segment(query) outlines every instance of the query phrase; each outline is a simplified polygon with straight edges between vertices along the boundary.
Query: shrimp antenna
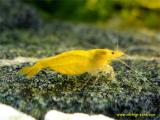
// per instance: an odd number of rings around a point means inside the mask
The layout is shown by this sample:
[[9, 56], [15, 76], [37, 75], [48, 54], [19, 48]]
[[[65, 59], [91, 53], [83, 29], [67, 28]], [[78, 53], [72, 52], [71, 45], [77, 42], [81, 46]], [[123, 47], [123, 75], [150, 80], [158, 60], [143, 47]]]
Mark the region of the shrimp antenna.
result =
[[116, 50], [119, 50], [119, 39], [117, 37], [116, 44]]
[[135, 70], [130, 67], [127, 63], [119, 59], [118, 61], [124, 65], [129, 69], [141, 77], [145, 78], [146, 80], [148, 79], [141, 74]]

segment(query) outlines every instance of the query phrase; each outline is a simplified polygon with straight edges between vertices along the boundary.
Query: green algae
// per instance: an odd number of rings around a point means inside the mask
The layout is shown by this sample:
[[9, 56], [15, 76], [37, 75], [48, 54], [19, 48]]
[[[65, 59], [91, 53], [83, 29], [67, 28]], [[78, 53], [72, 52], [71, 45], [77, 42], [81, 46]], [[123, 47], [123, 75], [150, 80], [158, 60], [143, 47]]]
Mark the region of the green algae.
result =
[[[159, 67], [160, 61], [128, 61], [127, 62], [133, 69], [139, 73], [137, 74], [127, 68], [119, 63], [115, 62], [113, 65], [115, 69], [117, 75], [117, 79], [112, 81], [106, 80], [105, 76], [101, 76], [95, 84], [92, 84], [95, 79], [96, 78], [89, 75], [90, 74], [85, 74], [78, 76], [70, 76], [62, 75], [46, 70], [41, 71], [38, 75], [31, 79], [27, 79], [25, 76], [17, 74], [18, 69], [22, 67], [19, 65], [11, 66], [7, 66], [1, 67], [0, 72], [0, 77], [1, 81], [0, 88], [0, 99], [2, 103], [8, 104], [18, 109], [35, 117], [40, 119], [48, 110], [55, 109], [70, 113], [75, 112], [83, 112], [91, 114], [96, 114], [96, 113], [108, 115], [115, 118], [117, 113], [153, 113], [158, 114], [159, 110], [159, 96], [160, 98], [159, 75], [160, 71]], [[90, 80], [83, 90], [78, 88], [84, 84], [89, 78]]]

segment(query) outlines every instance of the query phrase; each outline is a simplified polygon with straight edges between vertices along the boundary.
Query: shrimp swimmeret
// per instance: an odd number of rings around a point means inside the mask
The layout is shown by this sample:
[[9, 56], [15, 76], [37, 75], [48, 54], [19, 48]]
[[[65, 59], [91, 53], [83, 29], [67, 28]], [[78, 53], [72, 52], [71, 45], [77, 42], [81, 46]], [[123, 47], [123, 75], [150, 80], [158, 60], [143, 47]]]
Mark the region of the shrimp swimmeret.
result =
[[82, 74], [86, 72], [93, 73], [97, 71], [98, 70], [104, 70], [109, 72], [113, 72], [113, 69], [111, 65], [110, 64], [112, 61], [124, 55], [124, 53], [120, 51], [117, 50], [115, 51], [108, 49], [92, 49], [90, 50], [75, 50], [64, 52], [55, 56], [44, 58], [41, 59], [36, 63], [32, 66], [23, 67], [20, 71], [21, 73], [26, 74], [28, 78], [30, 78], [37, 74], [39, 71], [45, 68], [48, 68], [54, 71], [58, 72], [62, 74], [71, 75], [75, 75]]

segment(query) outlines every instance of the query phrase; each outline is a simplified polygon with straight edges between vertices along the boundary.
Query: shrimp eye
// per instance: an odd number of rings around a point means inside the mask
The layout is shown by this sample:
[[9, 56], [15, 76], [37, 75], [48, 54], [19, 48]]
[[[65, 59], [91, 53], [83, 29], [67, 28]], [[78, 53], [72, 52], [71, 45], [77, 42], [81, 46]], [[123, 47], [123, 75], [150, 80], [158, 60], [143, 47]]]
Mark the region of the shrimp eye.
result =
[[111, 53], [114, 54], [114, 52]]

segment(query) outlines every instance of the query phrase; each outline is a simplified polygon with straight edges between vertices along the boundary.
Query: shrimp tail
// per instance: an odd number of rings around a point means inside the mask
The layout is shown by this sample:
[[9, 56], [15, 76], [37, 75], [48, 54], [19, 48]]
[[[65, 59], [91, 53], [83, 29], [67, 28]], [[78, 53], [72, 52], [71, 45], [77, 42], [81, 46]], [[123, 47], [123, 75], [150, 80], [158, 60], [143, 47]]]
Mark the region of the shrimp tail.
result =
[[21, 68], [19, 72], [26, 75], [28, 78], [31, 78], [35, 75], [42, 69], [43, 69], [43, 67], [40, 63], [36, 63], [36, 64], [32, 66], [27, 66], [22, 68], [22, 70]]

